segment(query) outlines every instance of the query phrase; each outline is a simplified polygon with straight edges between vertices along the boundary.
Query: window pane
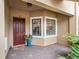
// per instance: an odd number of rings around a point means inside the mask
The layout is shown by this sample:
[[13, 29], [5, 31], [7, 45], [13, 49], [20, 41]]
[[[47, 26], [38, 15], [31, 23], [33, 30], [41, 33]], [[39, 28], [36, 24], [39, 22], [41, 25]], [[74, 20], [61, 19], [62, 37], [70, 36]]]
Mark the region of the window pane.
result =
[[41, 36], [41, 19], [32, 19], [32, 35], [39, 36]]
[[55, 22], [56, 24], [55, 20], [50, 19], [46, 19], [47, 26], [45, 27], [47, 27], [46, 30], [46, 34], [48, 35], [52, 35], [56, 34], [56, 27]]

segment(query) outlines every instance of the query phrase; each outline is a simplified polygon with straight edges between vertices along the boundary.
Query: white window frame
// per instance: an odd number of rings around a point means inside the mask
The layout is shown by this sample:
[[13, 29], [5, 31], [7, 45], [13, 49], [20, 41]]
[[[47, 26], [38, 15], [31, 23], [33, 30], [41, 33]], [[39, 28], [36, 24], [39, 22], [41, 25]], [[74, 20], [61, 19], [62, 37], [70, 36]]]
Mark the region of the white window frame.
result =
[[[44, 38], [55, 37], [57, 36], [57, 19], [52, 17], [45, 16], [45, 36]], [[47, 26], [46, 21], [46, 19], [51, 19], [56, 21], [55, 25], [56, 25], [55, 29], [56, 27], [56, 34], [52, 35], [46, 35], [46, 31], [47, 27], [46, 26]]]
[[[43, 25], [42, 27], [43, 23], [43, 16], [38, 16], [40, 17], [36, 16], [38, 17], [30, 17], [30, 33], [33, 37], [34, 38], [43, 38]], [[32, 35], [32, 20], [34, 19], [41, 19], [41, 36], [38, 36]]]
[[[30, 17], [30, 33], [33, 37], [34, 38], [45, 38], [56, 37], [57, 36], [57, 19], [55, 18], [50, 17], [46, 16], [42, 17], [44, 16], [38, 16], [34, 17]], [[46, 35], [46, 19], [51, 19], [56, 21], [55, 25], [56, 25], [55, 29], [56, 27], [56, 34], [54, 35]], [[41, 21], [41, 36], [38, 36], [32, 35], [32, 20], [35, 19], [39, 19], [40, 17]]]

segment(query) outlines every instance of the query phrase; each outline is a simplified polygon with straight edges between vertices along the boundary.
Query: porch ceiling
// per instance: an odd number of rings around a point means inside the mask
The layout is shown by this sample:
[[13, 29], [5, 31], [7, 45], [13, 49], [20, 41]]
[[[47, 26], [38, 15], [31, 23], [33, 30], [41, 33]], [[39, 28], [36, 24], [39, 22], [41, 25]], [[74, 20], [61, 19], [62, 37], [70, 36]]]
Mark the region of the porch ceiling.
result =
[[33, 7], [28, 7], [26, 2], [24, 2], [20, 0], [8, 0], [9, 7], [16, 8], [24, 10], [32, 11], [35, 10], [43, 9], [44, 8], [34, 5], [31, 6]]
[[[39, 1], [37, 0], [23, 0], [21, 1], [32, 3], [33, 4], [41, 7], [49, 10], [52, 11], [66, 15], [71, 16], [75, 15], [73, 14], [75, 13], [71, 13], [66, 10], [67, 11], [65, 11], [60, 8], [55, 7], [57, 6], [51, 6], [43, 2], [40, 2], [40, 0]], [[58, 1], [60, 2], [64, 1], [62, 0]], [[49, 0], [50, 3], [49, 4], [52, 2], [50, 1]], [[45, 1], [48, 2], [48, 0]], [[51, 0], [53, 1], [55, 0]], [[41, 0], [41, 1], [42, 1], [43, 0]], [[58, 0], [56, 0], [56, 1], [57, 1]], [[73, 12], [74, 12], [74, 11], [73, 10]]]
[[[8, 3], [10, 7], [15, 8], [26, 10], [30, 11], [43, 9], [47, 9], [48, 10], [57, 12], [63, 14], [70, 16], [74, 15], [73, 14], [68, 13], [62, 10], [55, 8], [57, 7], [52, 7], [45, 4], [39, 2], [35, 0], [8, 0]], [[28, 7], [27, 5], [27, 1], [28, 2], [33, 4], [32, 7]]]

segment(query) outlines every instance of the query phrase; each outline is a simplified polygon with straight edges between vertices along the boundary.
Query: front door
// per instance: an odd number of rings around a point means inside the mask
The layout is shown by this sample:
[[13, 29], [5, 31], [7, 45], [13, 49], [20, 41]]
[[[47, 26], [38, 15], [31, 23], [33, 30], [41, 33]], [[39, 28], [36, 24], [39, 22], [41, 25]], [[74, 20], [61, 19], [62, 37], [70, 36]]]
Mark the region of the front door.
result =
[[13, 17], [13, 37], [14, 41], [13, 39], [13, 45], [17, 45], [24, 44], [24, 39], [25, 27], [25, 20], [26, 19], [22, 18]]

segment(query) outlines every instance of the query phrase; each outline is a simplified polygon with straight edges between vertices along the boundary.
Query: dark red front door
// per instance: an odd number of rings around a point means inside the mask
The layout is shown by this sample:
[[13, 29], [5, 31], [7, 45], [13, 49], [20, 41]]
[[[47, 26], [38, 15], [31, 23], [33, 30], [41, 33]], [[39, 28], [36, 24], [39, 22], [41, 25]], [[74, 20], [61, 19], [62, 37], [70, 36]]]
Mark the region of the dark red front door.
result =
[[25, 27], [25, 19], [23, 18], [19, 18], [13, 17], [13, 35], [14, 43], [12, 44], [17, 45], [24, 44], [24, 39]]

